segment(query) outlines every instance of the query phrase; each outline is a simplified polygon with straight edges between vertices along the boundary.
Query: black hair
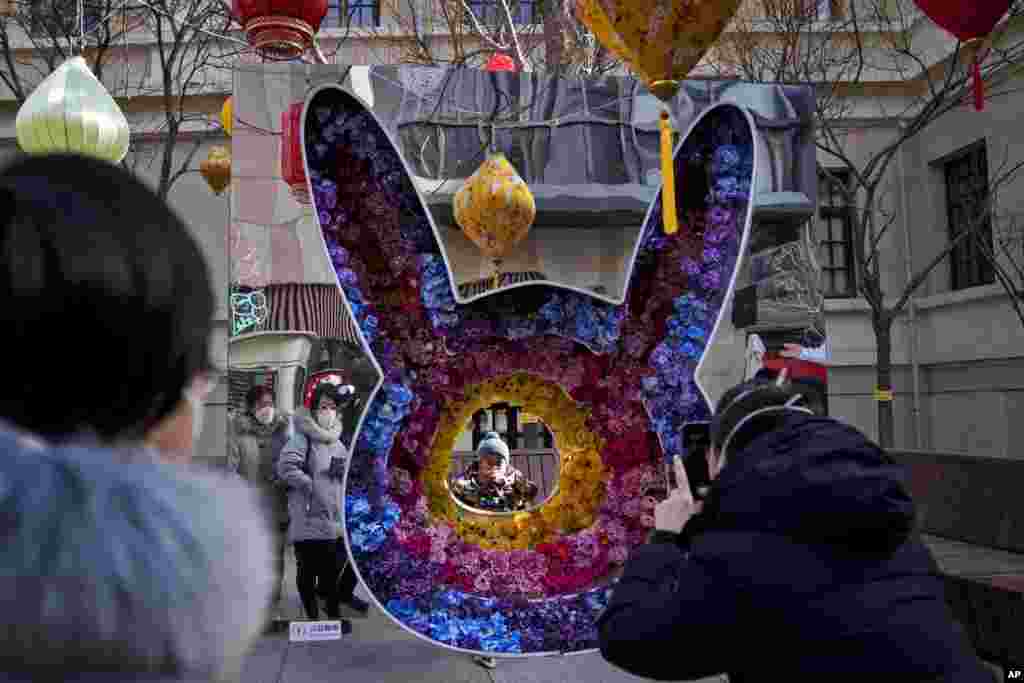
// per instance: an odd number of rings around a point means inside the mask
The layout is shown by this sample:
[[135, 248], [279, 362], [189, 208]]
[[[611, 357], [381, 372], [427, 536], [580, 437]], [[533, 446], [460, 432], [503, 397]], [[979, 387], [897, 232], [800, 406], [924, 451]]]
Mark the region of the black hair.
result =
[[[57, 439], [86, 429], [105, 439], [139, 437], [175, 410], [190, 379], [211, 369], [209, 354], [215, 300], [205, 257], [182, 219], [145, 184], [120, 167], [85, 157], [61, 154], [18, 159], [0, 171], [0, 326], [8, 337], [8, 365], [0, 398], [0, 415], [28, 430]], [[73, 400], [68, 400], [67, 386], [77, 387]]]
[[246, 392], [245, 401], [247, 410], [251, 410], [262, 397], [268, 395], [273, 396], [274, 392], [268, 385], [260, 384], [252, 387]]
[[791, 411], [778, 411], [766, 412], [751, 419], [740, 427], [740, 422], [753, 412], [765, 408], [783, 406], [799, 397], [791, 406], [806, 409], [801, 390], [788, 381], [778, 385], [776, 381], [763, 378], [742, 383], [731, 388], [722, 397], [716, 407], [711, 426], [711, 443], [721, 453], [724, 446], [728, 445], [728, 457], [738, 453], [759, 436], [778, 428], [793, 415]]

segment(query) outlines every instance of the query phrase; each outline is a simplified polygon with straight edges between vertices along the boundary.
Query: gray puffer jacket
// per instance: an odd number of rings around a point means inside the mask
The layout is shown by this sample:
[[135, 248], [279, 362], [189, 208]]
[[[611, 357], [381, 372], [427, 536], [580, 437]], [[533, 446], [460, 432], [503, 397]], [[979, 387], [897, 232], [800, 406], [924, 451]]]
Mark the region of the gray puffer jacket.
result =
[[94, 443], [57, 445], [25, 436], [0, 423], [0, 595], [5, 609], [0, 610], [0, 681], [209, 681], [240, 670], [241, 659], [261, 630], [273, 581], [271, 540], [249, 488], [239, 482], [153, 461], [150, 453], [105, 448]]
[[[288, 506], [290, 521], [288, 532], [289, 542], [312, 540], [335, 540], [341, 537], [342, 484], [341, 479], [330, 474], [332, 458], [344, 460], [349, 453], [340, 440], [343, 427], [340, 419], [332, 429], [326, 430], [320, 427], [305, 409], [296, 414], [294, 419], [295, 433], [282, 450], [278, 465], [278, 474], [288, 487]], [[342, 468], [336, 465], [335, 472], [341, 472]]]
[[248, 413], [239, 413], [232, 417], [229, 430], [228, 470], [237, 474], [255, 488], [269, 524], [280, 529], [288, 524], [287, 493], [285, 485], [277, 475], [278, 460], [284, 446], [291, 436], [290, 429], [291, 422], [288, 416], [279, 416], [268, 425], [263, 425]]

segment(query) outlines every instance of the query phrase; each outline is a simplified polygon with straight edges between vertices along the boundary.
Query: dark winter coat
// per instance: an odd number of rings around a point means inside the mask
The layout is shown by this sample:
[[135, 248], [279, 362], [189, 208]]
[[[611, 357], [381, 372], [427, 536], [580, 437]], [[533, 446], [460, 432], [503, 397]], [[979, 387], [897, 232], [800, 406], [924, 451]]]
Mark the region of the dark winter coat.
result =
[[288, 525], [287, 489], [284, 483], [277, 475], [277, 463], [283, 448], [291, 436], [291, 419], [287, 416], [278, 416], [268, 425], [263, 425], [248, 413], [238, 413], [231, 418], [229, 427], [228, 470], [237, 474], [255, 488], [268, 521], [273, 527], [282, 528]]
[[146, 455], [92, 445], [55, 445], [24, 437], [0, 425], [0, 627], [0, 681], [207, 681], [240, 669], [241, 659], [261, 630], [272, 583], [271, 540], [250, 489], [234, 479], [189, 471], [181, 466], [155, 463]]
[[661, 680], [688, 680], [728, 672], [731, 683], [750, 681], [946, 681], [991, 683], [992, 678], [975, 655], [961, 627], [955, 623], [945, 603], [942, 579], [933, 558], [913, 531], [914, 507], [904, 488], [901, 469], [857, 430], [828, 418], [793, 416], [779, 429], [759, 437], [730, 459], [712, 486], [702, 514], [692, 519], [683, 532], [687, 542], [661, 542], [641, 546], [628, 562], [598, 623], [601, 652], [607, 661], [638, 675]]

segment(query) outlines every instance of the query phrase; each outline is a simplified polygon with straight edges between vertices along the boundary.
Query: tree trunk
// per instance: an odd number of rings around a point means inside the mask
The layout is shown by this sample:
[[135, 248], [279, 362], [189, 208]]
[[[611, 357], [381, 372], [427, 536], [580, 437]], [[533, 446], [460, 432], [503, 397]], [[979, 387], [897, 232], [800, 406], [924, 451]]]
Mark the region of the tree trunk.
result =
[[877, 406], [878, 442], [883, 449], [891, 449], [894, 444], [894, 419], [892, 395], [892, 318], [888, 316], [873, 316], [873, 326], [876, 339], [876, 385], [873, 397]]

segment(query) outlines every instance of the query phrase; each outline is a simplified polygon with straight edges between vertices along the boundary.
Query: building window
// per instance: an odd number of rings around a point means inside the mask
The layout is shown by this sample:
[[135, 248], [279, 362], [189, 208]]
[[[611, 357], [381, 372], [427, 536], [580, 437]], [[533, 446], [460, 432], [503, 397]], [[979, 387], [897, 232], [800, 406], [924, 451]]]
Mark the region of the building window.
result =
[[805, 21], [838, 21], [845, 18], [845, 0], [763, 0], [764, 17], [771, 20], [778, 20], [795, 18]]
[[[501, 24], [506, 21], [504, 7], [501, 0], [467, 0], [467, 4], [472, 10], [477, 20], [486, 25], [492, 26]], [[514, 23], [518, 25], [541, 23], [541, 0], [509, 0], [509, 7]]]
[[950, 241], [954, 240], [968, 230], [974, 229], [973, 235], [964, 238], [950, 253], [951, 277], [951, 289], [956, 290], [989, 284], [995, 282], [993, 266], [986, 255], [992, 251], [992, 225], [988, 207], [989, 193], [987, 152], [986, 145], [982, 142], [971, 146], [942, 162], [945, 184], [947, 218]]
[[853, 253], [853, 210], [842, 191], [842, 187], [849, 187], [850, 179], [849, 170], [830, 170], [831, 178], [823, 173], [819, 178], [819, 205], [818, 220], [819, 254], [823, 278], [822, 284], [824, 296], [831, 298], [850, 298], [856, 296], [856, 282]]
[[323, 28], [375, 27], [380, 25], [380, 0], [331, 0], [328, 4], [328, 12], [323, 23]]
[[[29, 6], [28, 31], [31, 36], [60, 39], [77, 38], [82, 28], [78, 19], [78, 4], [70, 0], [33, 0]], [[104, 8], [99, 2], [86, 0], [83, 4], [86, 41], [90, 42], [90, 34], [97, 30], [104, 18]]]

